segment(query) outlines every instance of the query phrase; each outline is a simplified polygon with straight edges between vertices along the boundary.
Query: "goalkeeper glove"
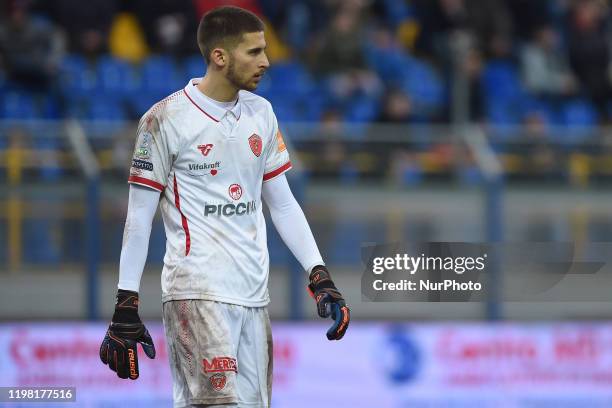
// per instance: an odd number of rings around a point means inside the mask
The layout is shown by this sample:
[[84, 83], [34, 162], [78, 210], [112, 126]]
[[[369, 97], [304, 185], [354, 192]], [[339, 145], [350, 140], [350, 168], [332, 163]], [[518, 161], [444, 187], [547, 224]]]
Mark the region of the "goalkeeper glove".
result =
[[350, 320], [350, 310], [346, 305], [345, 301], [331, 279], [329, 272], [325, 266], [320, 265], [314, 267], [309, 276], [310, 282], [308, 286], [310, 293], [316, 301], [318, 314], [323, 318], [331, 317], [334, 323], [326, 333], [328, 340], [340, 340], [344, 335], [348, 327]]
[[114, 315], [100, 348], [100, 357], [103, 363], [108, 365], [110, 369], [116, 372], [119, 377], [125, 379], [129, 378], [133, 380], [137, 379], [139, 375], [137, 347], [137, 343], [141, 344], [146, 355], [153, 360], [155, 356], [155, 348], [151, 337], [138, 315], [138, 293], [119, 289], [117, 295]]

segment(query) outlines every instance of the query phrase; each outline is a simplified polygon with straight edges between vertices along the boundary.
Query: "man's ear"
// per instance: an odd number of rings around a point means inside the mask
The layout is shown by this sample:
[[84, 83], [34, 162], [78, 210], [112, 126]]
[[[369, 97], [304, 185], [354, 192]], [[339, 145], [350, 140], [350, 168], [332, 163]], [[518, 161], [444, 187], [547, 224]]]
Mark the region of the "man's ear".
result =
[[221, 48], [214, 48], [211, 52], [211, 62], [221, 67], [223, 67], [227, 64], [228, 60], [228, 56], [225, 50]]

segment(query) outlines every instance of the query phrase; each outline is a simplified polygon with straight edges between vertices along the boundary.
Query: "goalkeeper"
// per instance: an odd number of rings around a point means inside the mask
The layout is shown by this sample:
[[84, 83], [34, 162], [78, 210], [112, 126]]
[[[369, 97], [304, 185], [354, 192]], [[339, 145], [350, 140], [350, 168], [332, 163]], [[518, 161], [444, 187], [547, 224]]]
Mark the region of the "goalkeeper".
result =
[[308, 288], [315, 300], [319, 316], [334, 320], [326, 334], [329, 340], [341, 340], [349, 324], [349, 310], [324, 264], [304, 214], [292, 194], [284, 173], [292, 167], [287, 149], [270, 103], [253, 93], [269, 65], [265, 52], [264, 25], [253, 13], [234, 7], [220, 7], [204, 15], [198, 29], [198, 44], [207, 64], [206, 76], [189, 80], [185, 87], [153, 106], [140, 120], [129, 179], [129, 201], [121, 256], [115, 313], [100, 349], [100, 359], [122, 378], [136, 379], [139, 375], [137, 343], [141, 343], [147, 357], [155, 358], [155, 345], [138, 315], [138, 291], [147, 253], [152, 222], [158, 205], [163, 217], [167, 241], [162, 274], [163, 319], [173, 380], [173, 406], [270, 407], [272, 364], [272, 339], [267, 309], [269, 264], [262, 199], [268, 204], [272, 220], [282, 239], [309, 275]]

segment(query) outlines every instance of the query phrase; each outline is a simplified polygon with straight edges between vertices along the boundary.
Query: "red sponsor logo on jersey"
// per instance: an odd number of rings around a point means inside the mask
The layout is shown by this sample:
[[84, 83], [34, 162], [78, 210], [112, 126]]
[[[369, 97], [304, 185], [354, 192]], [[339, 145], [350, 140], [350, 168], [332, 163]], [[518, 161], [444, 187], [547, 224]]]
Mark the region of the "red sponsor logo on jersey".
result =
[[231, 357], [214, 357], [210, 363], [207, 359], [203, 359], [204, 373], [227, 372], [232, 371], [237, 373], [237, 368], [236, 359]]
[[230, 197], [234, 200], [238, 200], [241, 198], [242, 194], [242, 189], [240, 185], [238, 184], [231, 184], [229, 188], [229, 193]]
[[252, 134], [248, 139], [249, 145], [252, 151], [255, 155], [257, 157], [261, 156], [262, 148], [262, 140], [260, 136], [256, 134]]
[[198, 145], [197, 147], [201, 152], [204, 156], [207, 156], [212, 149], [213, 148], [213, 144], [204, 144], [202, 145]]
[[219, 391], [223, 389], [225, 387], [227, 379], [226, 380], [226, 376], [227, 375], [218, 373], [213, 375], [209, 378], [209, 380], [211, 385], [214, 390]]

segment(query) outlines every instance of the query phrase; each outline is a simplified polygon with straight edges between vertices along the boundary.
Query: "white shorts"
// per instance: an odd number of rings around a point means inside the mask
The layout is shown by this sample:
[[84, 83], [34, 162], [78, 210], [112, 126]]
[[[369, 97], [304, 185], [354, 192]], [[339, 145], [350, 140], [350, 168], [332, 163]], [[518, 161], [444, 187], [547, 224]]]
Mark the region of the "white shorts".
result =
[[272, 378], [272, 339], [269, 316], [266, 307], [249, 307], [204, 300], [176, 300], [163, 303], [163, 319], [173, 380], [173, 393], [174, 407], [189, 407], [195, 405], [235, 404], [239, 407], [266, 408], [270, 406]]

